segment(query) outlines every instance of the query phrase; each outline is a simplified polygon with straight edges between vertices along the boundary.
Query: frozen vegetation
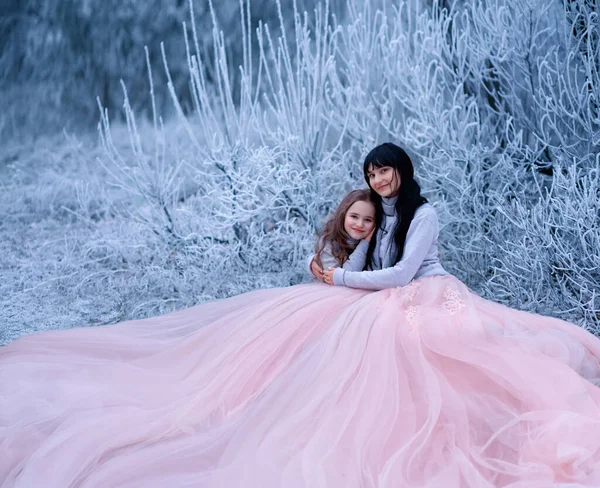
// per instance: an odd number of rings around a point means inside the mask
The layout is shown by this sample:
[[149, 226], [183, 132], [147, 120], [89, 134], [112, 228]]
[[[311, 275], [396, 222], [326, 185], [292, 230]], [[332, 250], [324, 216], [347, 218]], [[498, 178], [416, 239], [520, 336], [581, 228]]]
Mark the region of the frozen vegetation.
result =
[[182, 61], [166, 51], [139, 50], [136, 55], [146, 67], [146, 85], [135, 89], [136, 101], [142, 92], [152, 102], [170, 95], [173, 116], [162, 118], [164, 102], [147, 116], [133, 110], [127, 84], [123, 83], [125, 123], [111, 123], [110, 112], [103, 110], [97, 136], [39, 138], [29, 145], [5, 145], [0, 154], [1, 211], [0, 246], [1, 343], [36, 330], [101, 324], [154, 315], [261, 287], [284, 286], [307, 280], [302, 263], [313, 244], [315, 230], [347, 190], [363, 186], [361, 159], [371, 146], [390, 139], [411, 151], [425, 194], [438, 209], [442, 226], [440, 239], [445, 266], [481, 295], [520, 309], [556, 316], [600, 333], [600, 24], [592, 3], [585, 0], [545, 1], [350, 1], [341, 15], [333, 15], [325, 3], [306, 13], [297, 9], [274, 26], [258, 21], [245, 0], [241, 0], [236, 38], [241, 66], [231, 61], [231, 41], [214, 17], [211, 49], [204, 48], [193, 23], [186, 22], [180, 39], [188, 71], [189, 108], [183, 106], [169, 67]]

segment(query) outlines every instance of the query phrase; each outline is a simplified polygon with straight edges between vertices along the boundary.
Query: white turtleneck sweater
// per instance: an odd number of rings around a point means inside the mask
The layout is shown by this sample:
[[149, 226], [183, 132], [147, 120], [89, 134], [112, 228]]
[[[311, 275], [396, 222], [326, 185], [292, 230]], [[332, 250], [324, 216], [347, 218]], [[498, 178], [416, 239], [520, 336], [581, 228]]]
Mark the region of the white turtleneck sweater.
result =
[[377, 243], [374, 253], [373, 259], [375, 270], [362, 271], [366, 262], [368, 243], [362, 240], [350, 257], [353, 264], [350, 269], [337, 268], [334, 273], [334, 284], [354, 288], [377, 290], [407, 285], [411, 280], [425, 276], [449, 274], [440, 263], [437, 243], [439, 231], [439, 222], [434, 207], [427, 203], [420, 206], [416, 211], [407, 234], [402, 259], [395, 265], [392, 260], [396, 253], [393, 232], [397, 218], [395, 208], [396, 198], [382, 198], [382, 204], [385, 216], [381, 226], [377, 232]]
[[[326, 270], [330, 268], [336, 268], [340, 266], [340, 264], [334, 256], [331, 242], [326, 242], [323, 249], [320, 254], [320, 258], [323, 270]], [[361, 271], [364, 267], [365, 258], [360, 253], [356, 254], [353, 252], [345, 262], [342, 268], [354, 271]], [[316, 254], [311, 254], [306, 262], [308, 272], [312, 277], [312, 272], [310, 268], [312, 262]], [[350, 238], [347, 243], [354, 246], [360, 242], [358, 240]]]

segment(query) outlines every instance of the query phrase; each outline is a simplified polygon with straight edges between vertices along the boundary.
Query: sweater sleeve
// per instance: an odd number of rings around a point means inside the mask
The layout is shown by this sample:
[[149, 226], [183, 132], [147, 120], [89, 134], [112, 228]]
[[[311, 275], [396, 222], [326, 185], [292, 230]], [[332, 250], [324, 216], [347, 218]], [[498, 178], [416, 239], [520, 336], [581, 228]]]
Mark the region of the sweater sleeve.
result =
[[367, 251], [368, 251], [369, 243], [362, 239], [357, 246], [343, 265], [343, 269], [350, 271], [362, 271], [366, 263]]
[[310, 277], [314, 278], [314, 276], [311, 269], [311, 264], [316, 255], [316, 254], [312, 253], [307, 259], [305, 263], [306, 267], [305, 269], [308, 274]]
[[343, 269], [336, 270], [334, 274], [334, 284], [354, 288], [377, 290], [407, 285], [414, 277], [424, 260], [432, 244], [437, 237], [439, 230], [439, 223], [434, 209], [430, 211], [423, 212], [411, 222], [406, 238], [404, 252], [401, 260], [395, 265], [386, 269], [370, 271], [351, 271]]
[[[332, 267], [335, 268], [339, 267], [339, 261], [334, 257], [331, 242], [327, 242], [324, 247], [320, 254], [320, 257], [323, 269], [326, 270]], [[310, 267], [312, 262], [316, 255], [317, 254], [311, 254], [307, 259], [305, 264], [307, 272], [311, 278], [315, 278], [312, 272]]]
[[323, 269], [326, 270], [330, 268], [336, 268], [340, 266], [338, 261], [333, 254], [333, 250], [331, 242], [327, 242], [321, 252], [320, 257]]

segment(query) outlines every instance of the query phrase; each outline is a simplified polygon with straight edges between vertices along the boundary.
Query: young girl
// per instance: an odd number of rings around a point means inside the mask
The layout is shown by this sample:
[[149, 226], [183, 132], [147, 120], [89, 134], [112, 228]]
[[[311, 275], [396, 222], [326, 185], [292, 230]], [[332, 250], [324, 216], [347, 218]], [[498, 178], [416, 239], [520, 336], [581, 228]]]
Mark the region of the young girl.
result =
[[368, 243], [370, 239], [372, 230], [375, 228], [376, 216], [375, 204], [370, 190], [362, 189], [350, 191], [344, 198], [319, 234], [315, 247], [315, 254], [311, 255], [308, 261], [310, 270], [316, 278], [323, 281], [323, 269], [340, 267], [351, 270], [362, 270], [364, 264], [363, 260], [357, 263], [355, 259], [349, 259], [358, 244], [363, 240]]

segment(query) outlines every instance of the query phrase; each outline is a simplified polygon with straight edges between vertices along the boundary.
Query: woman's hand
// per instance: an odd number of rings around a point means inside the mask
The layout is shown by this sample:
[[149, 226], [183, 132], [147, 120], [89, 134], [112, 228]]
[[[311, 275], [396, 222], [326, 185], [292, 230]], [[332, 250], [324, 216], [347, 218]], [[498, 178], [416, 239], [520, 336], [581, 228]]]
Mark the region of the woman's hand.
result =
[[372, 230], [369, 233], [364, 239], [369, 244], [372, 237], [375, 230], [375, 225]]
[[311, 260], [310, 268], [312, 273], [317, 280], [322, 281], [323, 281], [323, 274], [324, 272], [322, 268], [317, 264], [316, 259]]
[[329, 268], [328, 270], [324, 271], [323, 276], [323, 282], [330, 285], [334, 285], [334, 274], [335, 268]]

